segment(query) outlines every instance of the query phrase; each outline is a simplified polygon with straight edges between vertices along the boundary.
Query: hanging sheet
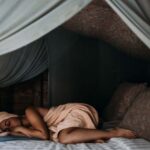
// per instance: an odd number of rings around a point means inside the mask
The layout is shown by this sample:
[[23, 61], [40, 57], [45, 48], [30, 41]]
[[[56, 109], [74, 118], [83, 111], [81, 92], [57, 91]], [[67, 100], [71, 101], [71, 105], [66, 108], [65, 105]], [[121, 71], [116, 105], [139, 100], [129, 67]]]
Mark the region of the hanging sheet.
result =
[[38, 39], [49, 32], [69, 19], [73, 16], [88, 4], [91, 0], [0, 0], [0, 55], [13, 51], [22, 47]]
[[124, 21], [131, 29], [141, 40], [142, 41], [150, 48], [150, 0], [105, 0], [112, 8]]
[[13, 84], [27, 80], [32, 78], [43, 72], [43, 71], [47, 69], [48, 65], [47, 48], [45, 43], [45, 39], [42, 38], [31, 44], [20, 49], [20, 50], [7, 54], [0, 56], [0, 87], [4, 87], [9, 86]]
[[[38, 39], [43, 36], [69, 19], [87, 5], [91, 0], [11, 0], [0, 0], [0, 87], [10, 86], [10, 85], [30, 79], [36, 76], [41, 73], [48, 68], [48, 51], [50, 47], [47, 47], [47, 44], [45, 44], [45, 38]], [[46, 41], [48, 42], [54, 42], [53, 41]]]

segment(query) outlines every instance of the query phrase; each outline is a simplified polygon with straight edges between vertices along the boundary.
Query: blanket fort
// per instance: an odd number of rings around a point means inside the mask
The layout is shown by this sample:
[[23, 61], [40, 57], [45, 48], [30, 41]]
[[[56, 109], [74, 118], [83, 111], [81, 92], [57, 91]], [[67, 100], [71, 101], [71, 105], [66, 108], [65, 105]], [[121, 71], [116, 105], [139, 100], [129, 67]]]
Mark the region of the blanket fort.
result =
[[92, 1], [90, 0], [31, 0], [12, 0], [14, 1], [6, 0], [0, 0], [0, 55], [13, 51], [22, 47], [38, 39], [54, 29], [69, 19], [77, 13], [88, 4]]

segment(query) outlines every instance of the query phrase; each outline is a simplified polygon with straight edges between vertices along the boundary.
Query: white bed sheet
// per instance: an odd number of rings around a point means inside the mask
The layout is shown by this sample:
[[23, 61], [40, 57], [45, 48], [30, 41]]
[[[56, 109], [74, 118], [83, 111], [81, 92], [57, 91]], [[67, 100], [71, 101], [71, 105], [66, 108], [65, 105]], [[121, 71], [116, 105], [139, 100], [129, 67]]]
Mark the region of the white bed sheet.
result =
[[47, 141], [29, 140], [24, 141], [22, 140], [12, 141], [0, 142], [0, 150], [150, 150], [150, 142], [147, 141], [143, 139], [131, 139], [133, 140], [122, 138], [113, 138], [106, 143], [101, 144], [97, 143], [91, 143], [71, 144], [67, 144], [67, 145], [51, 142]]

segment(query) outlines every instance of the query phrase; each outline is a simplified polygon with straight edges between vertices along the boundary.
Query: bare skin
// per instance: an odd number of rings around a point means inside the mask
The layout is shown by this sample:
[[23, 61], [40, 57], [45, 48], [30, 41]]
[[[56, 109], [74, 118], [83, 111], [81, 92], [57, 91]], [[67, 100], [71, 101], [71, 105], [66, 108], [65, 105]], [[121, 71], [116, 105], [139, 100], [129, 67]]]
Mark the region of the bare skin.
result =
[[[26, 109], [24, 118], [23, 116], [20, 122], [19, 119], [20, 118], [12, 118], [5, 120], [4, 121], [0, 123], [0, 128], [4, 130], [8, 130], [10, 135], [26, 136], [30, 138], [33, 137], [39, 138], [44, 140], [48, 140], [50, 136], [49, 137], [49, 132], [46, 125], [42, 118], [45, 116], [48, 111], [48, 109], [44, 108], [36, 108], [30, 107]], [[59, 142], [65, 144], [77, 143], [88, 142], [92, 142], [101, 143], [113, 137], [120, 137], [131, 138], [135, 138], [135, 134], [132, 131], [124, 129], [118, 128], [104, 131], [95, 129], [89, 129], [74, 127], [70, 127], [72, 128], [68, 128], [61, 131], [60, 132], [58, 136]]]
[[45, 140], [49, 139], [49, 133], [46, 124], [43, 120], [42, 117], [42, 113], [41, 115], [39, 110], [32, 107], [28, 107], [25, 112], [25, 116], [20, 119], [18, 117], [12, 118], [5, 120], [4, 121], [0, 123], [0, 128], [3, 130], [8, 131], [10, 135], [14, 135], [23, 136], [39, 138]]

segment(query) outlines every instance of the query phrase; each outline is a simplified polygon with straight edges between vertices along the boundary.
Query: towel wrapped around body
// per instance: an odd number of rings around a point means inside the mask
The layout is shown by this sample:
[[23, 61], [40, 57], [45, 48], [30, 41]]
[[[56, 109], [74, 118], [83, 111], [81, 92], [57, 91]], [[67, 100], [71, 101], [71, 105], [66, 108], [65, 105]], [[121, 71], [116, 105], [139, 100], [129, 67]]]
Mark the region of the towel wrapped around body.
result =
[[90, 105], [82, 103], [66, 103], [68, 104], [60, 105], [55, 107], [51, 107], [48, 112], [44, 117], [44, 121], [46, 122], [50, 132], [50, 139], [53, 141], [58, 142], [58, 133], [62, 130], [71, 127], [76, 127], [92, 129], [96, 129], [96, 128], [98, 125], [99, 121], [99, 117], [97, 112], [95, 108]]

